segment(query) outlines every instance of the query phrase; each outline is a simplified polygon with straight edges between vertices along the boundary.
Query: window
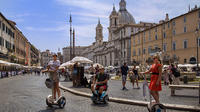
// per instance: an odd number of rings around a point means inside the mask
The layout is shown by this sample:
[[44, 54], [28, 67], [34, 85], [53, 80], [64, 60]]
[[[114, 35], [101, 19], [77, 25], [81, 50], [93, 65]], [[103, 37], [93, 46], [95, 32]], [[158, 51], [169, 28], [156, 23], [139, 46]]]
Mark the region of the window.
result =
[[140, 44], [140, 37], [138, 35], [138, 44]]
[[141, 53], [140, 48], [139, 47], [138, 52], [139, 57]]
[[5, 25], [6, 24], [2, 23], [2, 28], [4, 32], [5, 30]]
[[184, 40], [183, 43], [183, 47], [184, 49], [188, 48], [188, 40]]
[[165, 24], [163, 24], [163, 29], [165, 29]]
[[200, 10], [199, 12], [199, 19], [200, 17]]
[[157, 32], [157, 26], [155, 29], [155, 32]]
[[166, 38], [166, 33], [164, 31], [163, 36], [163, 38]]
[[143, 37], [143, 42], [145, 42], [145, 31]]
[[7, 49], [10, 48], [10, 44], [7, 40], [6, 42], [6, 47]]
[[187, 31], [186, 26], [184, 28], [184, 33]]
[[124, 37], [126, 33], [126, 28], [124, 28]]
[[167, 44], [165, 42], [163, 45], [163, 51], [166, 52], [167, 48]]
[[173, 42], [172, 47], [173, 50], [176, 50], [176, 42]]
[[175, 25], [175, 19], [172, 24], [173, 24], [174, 27]]
[[200, 28], [200, 21], [199, 23], [199, 30]]
[[186, 16], [184, 16], [184, 23], [186, 23]]
[[198, 39], [198, 44], [200, 48], [200, 36]]
[[158, 45], [155, 45], [154, 49], [156, 50], [159, 49]]
[[187, 63], [187, 59], [184, 59], [184, 63], [186, 64]]
[[0, 46], [3, 46], [3, 39], [4, 38], [0, 37]]
[[151, 33], [149, 29], [149, 42], [151, 39]]
[[175, 37], [176, 32], [177, 31], [173, 30], [173, 34]]
[[143, 50], [143, 54], [145, 54], [146, 53], [146, 49], [144, 48]]
[[170, 23], [168, 23], [168, 28], [170, 28]]
[[136, 56], [136, 51], [134, 49], [133, 54], [133, 56]]
[[151, 46], [149, 46], [148, 49], [148, 53], [151, 53]]
[[155, 40], [158, 40], [158, 38], [156, 34], [155, 36]]

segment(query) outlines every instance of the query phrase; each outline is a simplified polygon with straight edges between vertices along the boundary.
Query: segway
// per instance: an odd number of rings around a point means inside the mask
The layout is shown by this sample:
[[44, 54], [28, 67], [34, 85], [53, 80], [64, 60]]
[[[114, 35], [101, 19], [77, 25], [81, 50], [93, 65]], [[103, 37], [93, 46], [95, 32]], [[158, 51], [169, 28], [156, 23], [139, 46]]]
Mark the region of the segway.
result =
[[[46, 103], [48, 107], [52, 107], [54, 105], [59, 106], [59, 108], [63, 109], [66, 103], [66, 98], [63, 96], [61, 96], [57, 99], [59, 100], [54, 101], [53, 99], [53, 95], [49, 95], [46, 99]], [[48, 87], [46, 88], [53, 89], [53, 82], [49, 77], [47, 80], [46, 78], [45, 85]]]
[[100, 99], [98, 96], [99, 96], [98, 90], [95, 90], [95, 94], [94, 92], [91, 98], [91, 100], [92, 100], [94, 104], [107, 104], [109, 100], [109, 98], [107, 92], [107, 88], [104, 92], [103, 90], [101, 97], [100, 95]]
[[146, 89], [149, 94], [149, 102], [147, 106], [148, 111], [151, 112], [166, 112], [166, 109], [164, 105], [160, 103], [154, 104], [152, 102], [152, 98], [148, 85], [147, 81], [145, 76], [142, 77], [144, 77], [143, 88], [143, 92], [144, 100], [147, 101], [146, 93]]

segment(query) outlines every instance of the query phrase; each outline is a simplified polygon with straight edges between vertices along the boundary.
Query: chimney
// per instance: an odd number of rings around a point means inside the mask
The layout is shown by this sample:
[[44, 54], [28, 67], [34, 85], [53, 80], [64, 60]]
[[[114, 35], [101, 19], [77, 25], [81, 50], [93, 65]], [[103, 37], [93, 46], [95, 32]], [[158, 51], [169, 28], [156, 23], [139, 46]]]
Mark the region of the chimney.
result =
[[166, 15], [165, 21], [169, 21], [169, 16], [167, 12]]

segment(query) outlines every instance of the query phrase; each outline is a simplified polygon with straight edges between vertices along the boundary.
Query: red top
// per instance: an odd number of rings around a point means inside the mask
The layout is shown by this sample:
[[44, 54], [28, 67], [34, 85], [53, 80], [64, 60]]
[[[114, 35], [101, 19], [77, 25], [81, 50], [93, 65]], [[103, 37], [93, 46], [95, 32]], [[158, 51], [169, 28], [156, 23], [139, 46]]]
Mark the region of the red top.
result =
[[152, 73], [159, 73], [159, 69], [158, 68], [162, 65], [160, 64], [153, 64], [150, 70]]

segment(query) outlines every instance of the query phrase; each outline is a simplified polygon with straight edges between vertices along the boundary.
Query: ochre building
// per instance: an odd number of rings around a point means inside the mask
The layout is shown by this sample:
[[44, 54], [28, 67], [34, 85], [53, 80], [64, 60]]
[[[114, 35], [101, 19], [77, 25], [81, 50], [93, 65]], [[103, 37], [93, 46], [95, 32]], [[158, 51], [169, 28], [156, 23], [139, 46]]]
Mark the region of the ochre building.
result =
[[[199, 47], [200, 47], [200, 30], [199, 32], [200, 26], [200, 8], [195, 7], [194, 9], [190, 10], [186, 13], [171, 19], [170, 20], [167, 13], [166, 16], [165, 20], [162, 20], [156, 25], [139, 32], [131, 35], [131, 61], [134, 62], [142, 64], [153, 62], [151, 57], [157, 52], [160, 52], [164, 63], [168, 64], [172, 62], [177, 62], [181, 64], [188, 63], [189, 63], [193, 64], [197, 62], [197, 47]], [[198, 48], [198, 51], [199, 49], [198, 55], [200, 55], [200, 49]], [[198, 60], [200, 60], [200, 56], [198, 56]]]

